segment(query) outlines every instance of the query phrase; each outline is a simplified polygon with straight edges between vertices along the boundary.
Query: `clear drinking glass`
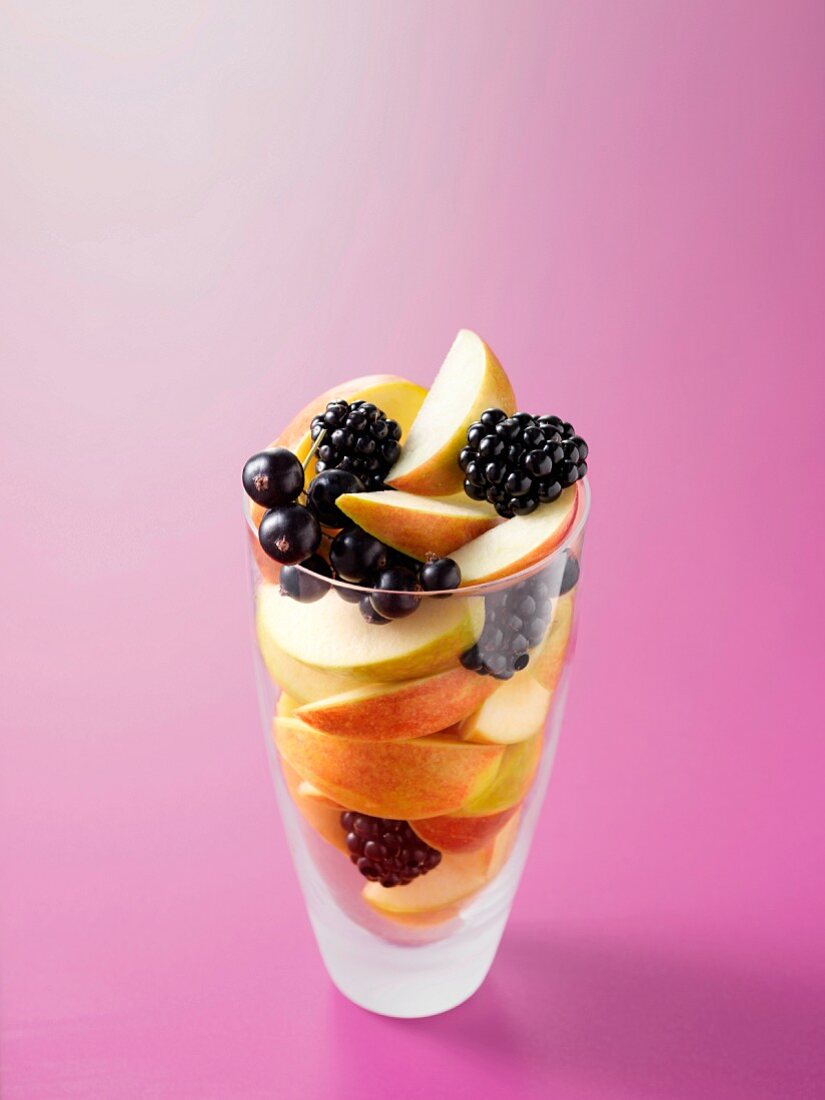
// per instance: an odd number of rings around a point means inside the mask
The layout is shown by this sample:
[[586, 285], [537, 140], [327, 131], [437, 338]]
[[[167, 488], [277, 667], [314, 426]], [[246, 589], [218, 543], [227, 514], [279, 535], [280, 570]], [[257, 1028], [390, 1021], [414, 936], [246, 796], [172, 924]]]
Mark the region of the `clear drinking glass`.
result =
[[[256, 667], [262, 717], [277, 796], [312, 927], [331, 980], [348, 999], [369, 1010], [394, 1017], [422, 1017], [446, 1011], [470, 997], [482, 983], [494, 959], [526, 859], [558, 743], [575, 639], [579, 567], [591, 492], [587, 480], [577, 483], [577, 513], [567, 537], [550, 555], [514, 576], [444, 594], [422, 593], [420, 607], [408, 617], [382, 625], [366, 624], [354, 599], [366, 590], [336, 581], [316, 602], [301, 603], [279, 592], [279, 566], [262, 552], [247, 506], [246, 519], [255, 611]], [[409, 884], [386, 887], [366, 880], [351, 860], [341, 814], [346, 811], [410, 822], [414, 835], [442, 853], [439, 864]], [[529, 662], [506, 681], [472, 671], [472, 650], [484, 626], [519, 613], [530, 636]], [[485, 633], [488, 661], [495, 652], [495, 631]]]

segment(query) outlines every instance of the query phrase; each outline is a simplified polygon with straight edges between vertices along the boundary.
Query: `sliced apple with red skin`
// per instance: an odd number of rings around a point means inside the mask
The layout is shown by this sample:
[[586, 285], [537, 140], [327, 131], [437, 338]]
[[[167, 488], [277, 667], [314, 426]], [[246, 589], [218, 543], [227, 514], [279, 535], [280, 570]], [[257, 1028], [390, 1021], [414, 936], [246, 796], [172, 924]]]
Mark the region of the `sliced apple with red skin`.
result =
[[[427, 392], [425, 388], [399, 376], [376, 374], [349, 380], [320, 394], [302, 409], [271, 444], [270, 448], [282, 446], [291, 449], [303, 463], [310, 450], [312, 441], [310, 434], [311, 420], [315, 415], [324, 411], [328, 402], [341, 399], [350, 402], [362, 400], [372, 403], [385, 412], [388, 418], [396, 420], [401, 427], [403, 440], [424, 401]], [[256, 529], [265, 509], [251, 501], [250, 513]], [[314, 474], [314, 460], [307, 469], [306, 479], [307, 485]]]
[[453, 551], [501, 522], [499, 518], [476, 508], [462, 505], [454, 497], [449, 501], [401, 491], [382, 490], [368, 493], [345, 494], [338, 498], [337, 505], [353, 522], [383, 542], [412, 557], [424, 560], [430, 555], [441, 557], [449, 556]]
[[517, 811], [519, 806], [515, 805], [507, 809], [496, 813], [473, 817], [462, 817], [450, 815], [410, 822], [411, 826], [419, 837], [433, 847], [443, 852], [451, 852], [455, 853], [476, 851], [486, 847], [493, 838], [498, 834]]
[[460, 330], [438, 374], [413, 423], [399, 458], [386, 479], [396, 489], [431, 496], [441, 496], [456, 492], [461, 488], [464, 476], [457, 462], [458, 453], [466, 443], [467, 428], [487, 407], [499, 407], [509, 414], [515, 410], [515, 400], [510, 382], [494, 354], [479, 336], [468, 330]]
[[554, 612], [549, 631], [535, 657], [531, 659], [526, 672], [548, 692], [552, 692], [557, 685], [562, 672], [572, 630], [574, 617], [574, 590], [560, 597], [555, 601]]
[[349, 855], [346, 845], [346, 831], [342, 828], [340, 819], [343, 807], [328, 798], [311, 784], [301, 778], [283, 759], [281, 763], [287, 788], [298, 811], [311, 827], [326, 841], [344, 854]]
[[478, 708], [497, 686], [489, 677], [482, 677], [457, 664], [453, 669], [430, 677], [392, 684], [365, 684], [341, 694], [326, 696], [298, 708], [295, 716], [315, 728], [331, 735], [376, 741], [413, 739], [435, 733], [462, 720]]
[[499, 747], [505, 751], [493, 781], [477, 794], [473, 795], [457, 810], [453, 812], [454, 816], [476, 818], [502, 812], [520, 804], [529, 790], [540, 761], [543, 743], [543, 729], [528, 739], [514, 744]]
[[557, 501], [539, 506], [537, 510], [526, 516], [517, 516], [489, 530], [464, 546], [451, 555], [461, 570], [462, 585], [479, 584], [510, 576], [542, 561], [560, 545], [571, 529], [577, 511], [577, 490], [574, 486], [563, 491]]
[[464, 743], [448, 732], [408, 741], [369, 742], [324, 734], [298, 719], [275, 717], [274, 734], [278, 750], [294, 770], [328, 797], [352, 810], [376, 816], [403, 819], [434, 817], [453, 811], [482, 794], [493, 781], [505, 751], [502, 746], [486, 746]]
[[468, 741], [479, 743], [513, 744], [527, 740], [543, 729], [552, 695], [535, 679], [520, 671], [510, 680], [500, 685], [494, 693], [480, 706], [478, 710], [463, 721], [459, 729], [459, 736]]
[[492, 880], [501, 869], [509, 856], [517, 835], [518, 816], [512, 818], [496, 837], [480, 850], [461, 853], [444, 853], [438, 866], [427, 874], [402, 887], [385, 888], [378, 883], [367, 883], [361, 895], [369, 905], [384, 916], [400, 923], [432, 923], [436, 914], [445, 920], [457, 915], [459, 904], [468, 900]]
[[480, 597], [423, 600], [413, 615], [378, 626], [365, 623], [357, 606], [342, 600], [333, 593], [312, 604], [300, 603], [280, 593], [277, 587], [266, 585], [259, 588], [257, 596], [257, 626], [259, 643], [264, 654], [272, 647], [305, 664], [327, 673], [375, 682], [392, 682], [420, 678], [455, 667], [460, 655], [474, 644], [480, 635], [484, 618], [484, 600]]

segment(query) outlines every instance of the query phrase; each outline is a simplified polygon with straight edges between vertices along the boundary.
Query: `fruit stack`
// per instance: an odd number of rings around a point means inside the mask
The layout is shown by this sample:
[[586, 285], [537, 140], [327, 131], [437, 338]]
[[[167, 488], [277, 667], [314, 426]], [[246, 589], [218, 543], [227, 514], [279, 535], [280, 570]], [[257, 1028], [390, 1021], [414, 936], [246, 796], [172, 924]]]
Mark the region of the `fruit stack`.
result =
[[342, 384], [310, 404], [268, 449], [247, 460], [243, 475], [255, 563], [257, 640], [267, 672], [281, 692], [272, 730], [290, 794], [307, 834], [335, 849], [366, 920], [429, 925], [453, 919], [504, 866], [518, 832], [520, 812], [541, 760], [543, 733], [571, 638], [580, 546], [576, 522], [589, 448], [570, 423], [559, 416], [518, 412], [509, 379], [485, 342], [467, 330], [460, 331], [429, 391], [400, 377], [377, 375]]

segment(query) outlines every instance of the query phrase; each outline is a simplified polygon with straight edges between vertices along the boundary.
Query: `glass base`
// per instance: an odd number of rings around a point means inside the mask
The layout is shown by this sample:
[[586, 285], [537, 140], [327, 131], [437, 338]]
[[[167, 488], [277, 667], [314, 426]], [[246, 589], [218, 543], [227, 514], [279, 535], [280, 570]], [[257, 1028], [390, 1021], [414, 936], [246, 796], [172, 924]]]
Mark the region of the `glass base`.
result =
[[344, 928], [340, 917], [334, 929], [310, 913], [311, 921], [323, 959], [333, 983], [344, 996], [357, 1005], [374, 1013], [399, 1018], [420, 1018], [440, 1014], [460, 1005], [474, 994], [482, 984], [493, 962], [508, 916], [505, 911], [495, 922], [487, 923], [483, 929], [467, 928], [443, 940], [425, 945], [405, 946], [381, 940], [350, 922]]

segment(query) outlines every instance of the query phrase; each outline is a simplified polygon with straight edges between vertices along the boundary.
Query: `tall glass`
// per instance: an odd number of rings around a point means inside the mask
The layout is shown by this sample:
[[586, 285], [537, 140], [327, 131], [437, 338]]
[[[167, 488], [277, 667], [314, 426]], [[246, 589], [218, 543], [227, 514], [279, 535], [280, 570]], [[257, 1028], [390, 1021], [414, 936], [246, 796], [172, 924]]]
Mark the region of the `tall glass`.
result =
[[[277, 796], [312, 927], [331, 979], [347, 998], [368, 1010], [395, 1017], [420, 1017], [441, 1013], [463, 1002], [479, 988], [492, 964], [526, 859], [558, 743], [575, 639], [581, 553], [591, 494], [586, 480], [577, 484], [577, 513], [566, 539], [549, 555], [516, 575], [444, 594], [422, 593], [420, 606], [410, 617], [379, 625], [366, 624], [355, 601], [364, 590], [338, 581], [313, 602], [301, 603], [280, 592], [278, 565], [262, 553], [248, 509], [246, 518], [255, 615], [256, 666], [262, 717]], [[409, 883], [390, 886], [366, 879], [355, 864], [371, 831], [370, 817], [396, 820], [401, 840], [411, 835], [429, 869]], [[496, 666], [497, 622], [517, 627], [516, 614], [529, 634], [526, 663], [505, 680], [475, 668]]]

